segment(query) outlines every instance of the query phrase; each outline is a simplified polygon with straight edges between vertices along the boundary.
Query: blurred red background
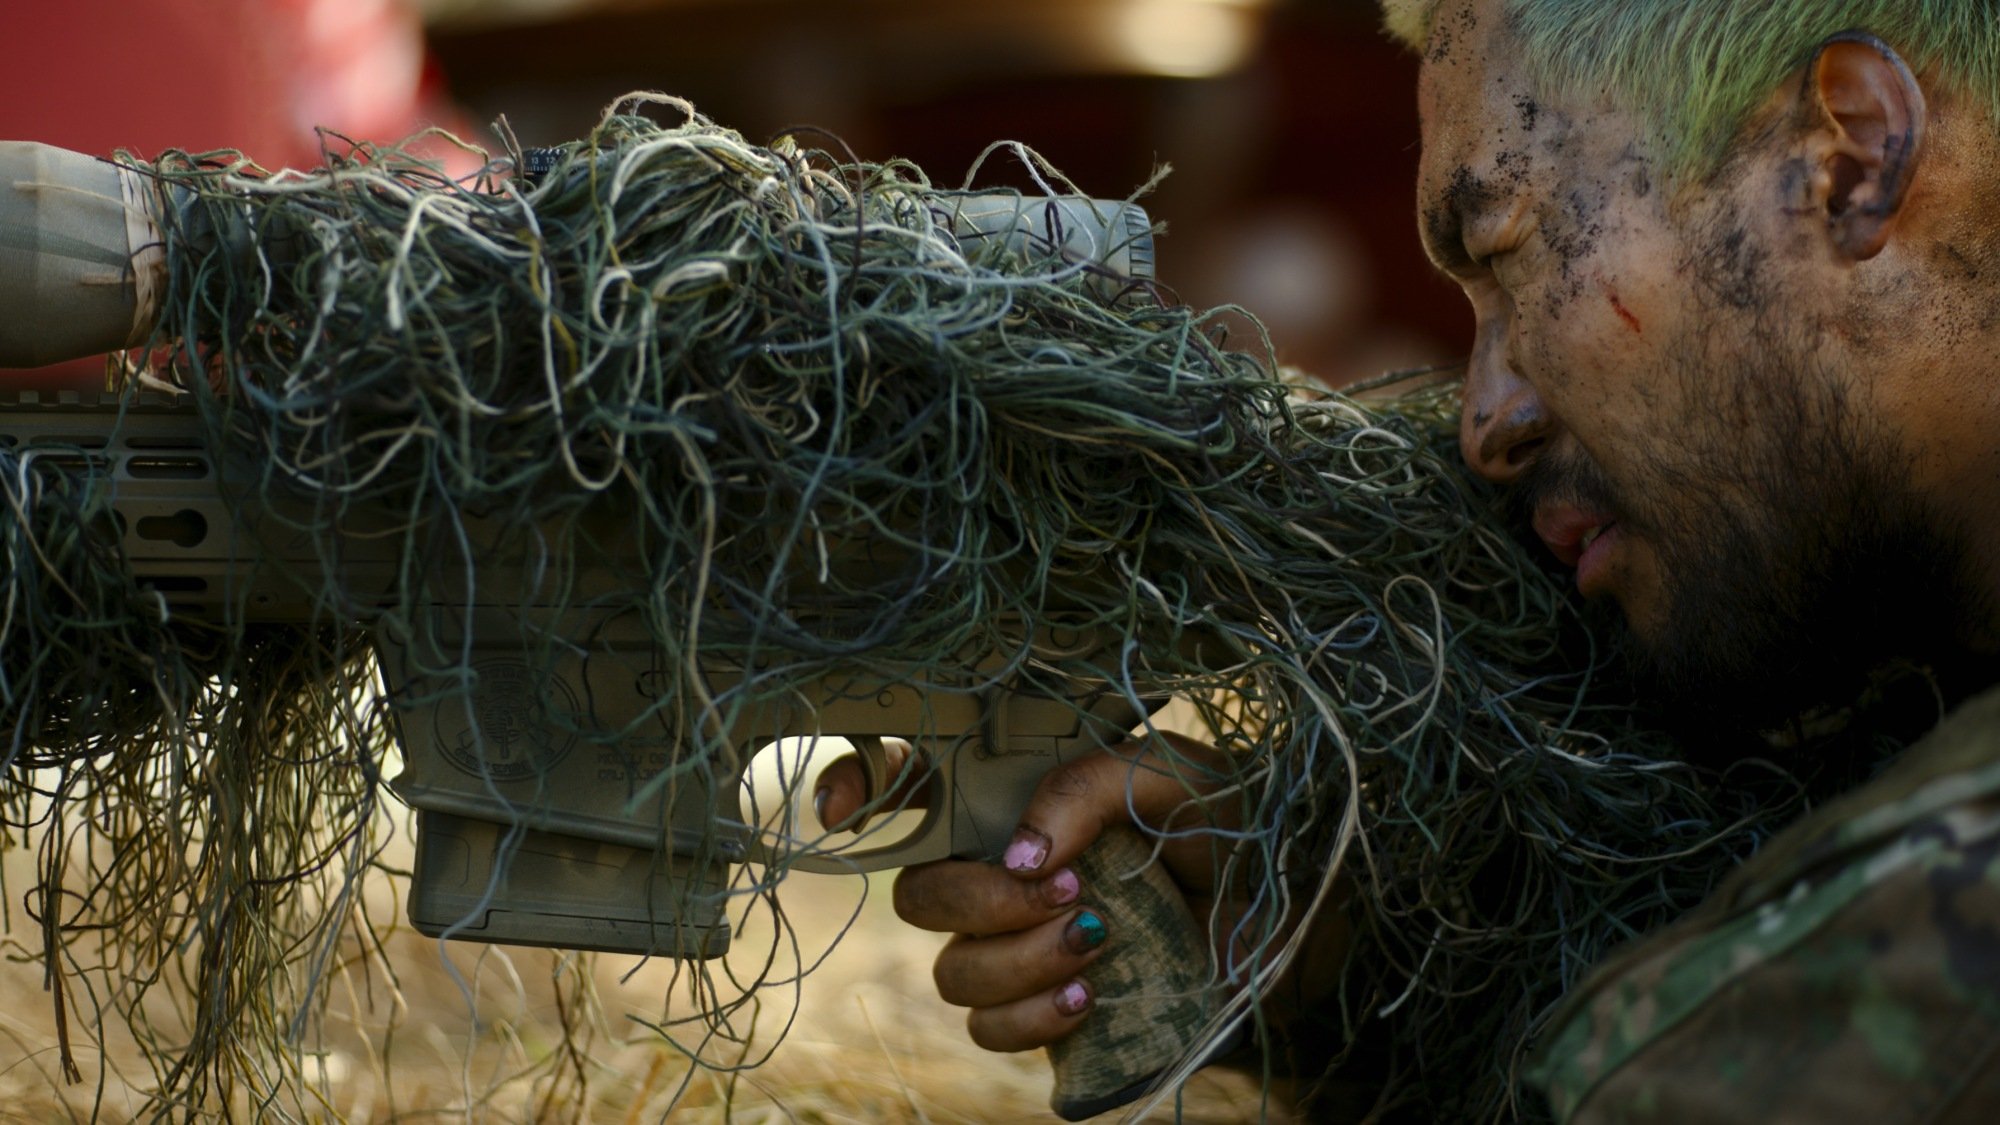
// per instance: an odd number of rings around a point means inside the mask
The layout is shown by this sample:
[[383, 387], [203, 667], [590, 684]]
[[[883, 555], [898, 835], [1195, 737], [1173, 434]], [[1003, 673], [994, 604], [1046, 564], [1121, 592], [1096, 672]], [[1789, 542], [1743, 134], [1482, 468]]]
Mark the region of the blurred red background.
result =
[[[1462, 298], [1430, 273], [1417, 244], [1411, 199], [1417, 150], [1413, 60], [1379, 33], [1373, 0], [993, 0], [955, 4], [904, 0], [69, 0], [60, 4], [8, 4], [0, 14], [0, 39], [14, 48], [0, 76], [0, 137], [46, 141], [85, 151], [240, 148], [268, 166], [314, 164], [321, 126], [355, 137], [390, 140], [432, 123], [490, 143], [484, 123], [504, 112], [525, 144], [552, 143], [585, 132], [608, 100], [629, 89], [659, 89], [689, 98], [708, 115], [759, 140], [802, 124], [828, 129], [864, 159], [904, 156], [954, 185], [989, 142], [1012, 138], [1034, 147], [1093, 195], [1125, 196], [1165, 163], [1175, 170], [1145, 205], [1170, 230], [1160, 249], [1160, 277], [1191, 304], [1244, 304], [1270, 324], [1282, 358], [1336, 384], [1385, 369], [1451, 361], [1470, 336]], [[93, 361], [9, 382], [96, 383], [103, 365]], [[1021, 182], [1016, 170], [991, 161], [980, 182]]]

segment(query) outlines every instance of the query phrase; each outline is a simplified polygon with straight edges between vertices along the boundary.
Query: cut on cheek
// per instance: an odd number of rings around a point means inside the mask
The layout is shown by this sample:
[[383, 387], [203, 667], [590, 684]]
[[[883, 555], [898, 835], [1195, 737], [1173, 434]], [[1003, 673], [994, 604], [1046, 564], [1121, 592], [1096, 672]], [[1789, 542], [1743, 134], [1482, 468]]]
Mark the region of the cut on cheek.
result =
[[1622, 303], [1617, 294], [1614, 292], [1609, 294], [1609, 301], [1614, 311], [1633, 333], [1643, 334], [1643, 327], [1638, 317]]
[[1600, 282], [1611, 309], [1630, 331], [1636, 334], [1643, 334], [1643, 326], [1639, 318], [1621, 299], [1616, 289], [1608, 282]]

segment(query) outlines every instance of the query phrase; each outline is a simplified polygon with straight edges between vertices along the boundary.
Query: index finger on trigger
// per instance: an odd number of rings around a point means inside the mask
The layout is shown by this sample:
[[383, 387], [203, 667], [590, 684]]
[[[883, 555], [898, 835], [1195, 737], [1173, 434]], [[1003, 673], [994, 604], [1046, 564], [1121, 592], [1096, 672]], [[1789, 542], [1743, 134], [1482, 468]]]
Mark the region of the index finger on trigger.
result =
[[888, 793], [875, 793], [860, 754], [845, 754], [825, 767], [816, 779], [813, 806], [821, 827], [830, 830], [857, 831], [866, 825], [866, 817], [861, 815], [929, 805], [928, 760], [900, 740], [883, 739], [882, 777], [873, 779], [876, 785], [889, 785]]
[[937, 932], [980, 934], [1009, 933], [1043, 923], [1072, 908], [1082, 894], [1077, 875], [1066, 867], [1054, 867], [1043, 877], [1028, 880], [1012, 876], [989, 863], [965, 860], [945, 860], [903, 869], [895, 880], [893, 894], [895, 912], [912, 926]]
[[813, 801], [817, 817], [823, 828], [832, 829], [842, 825], [867, 803], [869, 787], [862, 764], [857, 756], [847, 755], [828, 765], [817, 780]]

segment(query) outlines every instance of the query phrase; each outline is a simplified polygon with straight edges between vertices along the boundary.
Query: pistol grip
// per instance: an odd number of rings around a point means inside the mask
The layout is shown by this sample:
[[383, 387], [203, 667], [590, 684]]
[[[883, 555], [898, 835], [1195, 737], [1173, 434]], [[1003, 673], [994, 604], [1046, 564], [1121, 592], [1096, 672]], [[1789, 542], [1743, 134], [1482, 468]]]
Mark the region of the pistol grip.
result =
[[1197, 921], [1165, 870], [1151, 859], [1152, 845], [1133, 828], [1110, 828], [1073, 866], [1082, 882], [1085, 903], [1103, 913], [1111, 936], [1103, 954], [1085, 971], [1096, 1000], [1091, 1011], [1073, 1033], [1047, 1048], [1055, 1071], [1051, 1107], [1064, 1120], [1075, 1121], [1114, 1109], [1149, 1093], [1164, 1072], [1182, 1059], [1217, 1008], [1205, 927]]

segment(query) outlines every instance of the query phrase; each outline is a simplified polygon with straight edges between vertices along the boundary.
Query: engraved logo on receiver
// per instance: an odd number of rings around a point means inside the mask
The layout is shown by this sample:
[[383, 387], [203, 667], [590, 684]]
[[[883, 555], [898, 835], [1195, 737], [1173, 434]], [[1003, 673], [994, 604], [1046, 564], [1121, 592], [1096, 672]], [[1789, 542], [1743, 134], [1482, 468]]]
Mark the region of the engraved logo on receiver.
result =
[[476, 729], [465, 708], [447, 703], [439, 708], [440, 726], [455, 725], [457, 729], [440, 730], [444, 756], [467, 774], [497, 781], [518, 781], [546, 773], [567, 755], [576, 742], [577, 698], [561, 675], [538, 676], [522, 661], [487, 660], [474, 663], [478, 678], [469, 700], [471, 716], [476, 716]]

